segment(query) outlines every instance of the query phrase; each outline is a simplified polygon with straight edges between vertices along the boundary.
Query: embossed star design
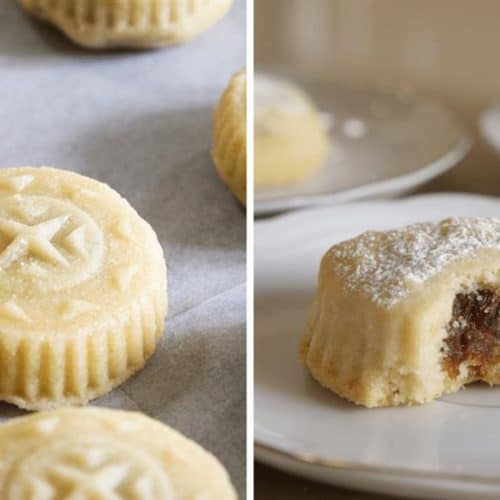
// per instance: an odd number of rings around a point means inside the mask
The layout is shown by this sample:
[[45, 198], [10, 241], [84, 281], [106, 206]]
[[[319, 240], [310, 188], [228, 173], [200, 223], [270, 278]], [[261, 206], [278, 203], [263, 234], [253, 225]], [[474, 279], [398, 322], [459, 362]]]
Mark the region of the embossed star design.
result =
[[28, 225], [0, 217], [0, 231], [12, 240], [0, 255], [0, 268], [5, 270], [13, 263], [23, 257], [29, 255], [33, 255], [51, 263], [67, 266], [68, 262], [61, 252], [53, 245], [52, 240], [62, 228], [69, 218], [66, 214], [62, 216], [56, 217], [35, 225]]
[[[123, 482], [127, 477], [129, 468], [125, 465], [115, 465], [111, 464], [103, 467], [100, 470], [90, 473], [80, 470], [70, 466], [61, 464], [53, 467], [50, 474], [60, 482], [65, 483], [70, 492], [66, 498], [77, 500], [82, 500], [92, 498], [103, 500], [121, 500], [122, 496], [115, 491]], [[42, 486], [47, 490], [52, 492], [52, 488], [49, 483], [43, 481], [37, 487], [43, 491]]]

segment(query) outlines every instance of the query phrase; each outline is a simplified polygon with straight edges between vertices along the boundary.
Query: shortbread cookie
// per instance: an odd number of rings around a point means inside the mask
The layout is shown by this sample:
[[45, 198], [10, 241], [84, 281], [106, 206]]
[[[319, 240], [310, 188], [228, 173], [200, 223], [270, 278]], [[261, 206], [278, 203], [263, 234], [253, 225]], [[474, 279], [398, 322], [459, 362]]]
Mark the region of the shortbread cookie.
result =
[[406, 404], [423, 403], [455, 391], [470, 382], [481, 380], [491, 384], [500, 383], [500, 219], [476, 218], [453, 218], [437, 223], [415, 224], [403, 229], [384, 232], [367, 232], [356, 238], [333, 246], [322, 259], [318, 286], [309, 321], [301, 345], [302, 360], [315, 378], [323, 385], [355, 403], [371, 407]]
[[42, 0], [19, 0], [23, 7], [30, 13], [55, 25], [76, 43], [89, 48], [132, 47], [143, 48], [158, 47], [182, 42], [194, 37], [212, 26], [227, 13], [234, 0], [66, 0], [62, 1]]
[[142, 367], [155, 348], [157, 340], [163, 330], [167, 306], [166, 295], [166, 270], [161, 247], [153, 230], [120, 195], [104, 184], [71, 172], [47, 168], [26, 168], [0, 169], [0, 398], [27, 409], [41, 409], [73, 404], [85, 404], [91, 399], [108, 392]]
[[244, 204], [246, 203], [246, 73], [242, 70], [232, 78], [229, 85], [222, 96], [216, 109], [214, 117], [214, 140], [212, 155], [217, 171], [222, 179], [228, 186], [235, 196]]
[[138, 413], [95, 409], [68, 409], [45, 412], [12, 420], [8, 423], [0, 426], [0, 497], [4, 500], [47, 500], [51, 499], [100, 500], [236, 500], [236, 494], [222, 465], [209, 453], [195, 443], [169, 427]]
[[261, 75], [255, 75], [255, 183], [256, 188], [281, 186], [306, 180], [312, 176], [325, 164], [329, 151], [329, 137], [325, 121], [308, 95], [291, 83]]

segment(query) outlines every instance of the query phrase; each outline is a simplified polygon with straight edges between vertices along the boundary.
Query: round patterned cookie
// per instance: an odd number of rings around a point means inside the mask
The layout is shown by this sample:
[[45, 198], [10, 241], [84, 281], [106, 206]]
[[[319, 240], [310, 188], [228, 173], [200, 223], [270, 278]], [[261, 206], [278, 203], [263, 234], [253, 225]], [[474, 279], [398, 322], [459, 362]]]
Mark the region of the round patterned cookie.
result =
[[295, 85], [286, 81], [262, 75], [255, 75], [255, 184], [257, 188], [273, 187], [296, 183], [310, 178], [325, 164], [329, 151], [329, 140], [327, 127], [323, 118], [308, 95]]
[[49, 168], [24, 168], [0, 169], [0, 398], [27, 409], [41, 409], [73, 404], [85, 404], [91, 399], [108, 392], [142, 367], [155, 348], [157, 339], [162, 333], [167, 309], [165, 264], [161, 247], [153, 230], [120, 195], [106, 185], [75, 173]]
[[236, 500], [236, 494], [223, 467], [213, 456], [195, 443], [169, 427], [138, 413], [89, 408], [85, 409], [67, 409], [45, 412], [12, 420], [8, 423], [0, 426], [0, 497], [4, 500], [54, 500], [58, 499], [93, 500]]
[[19, 0], [22, 6], [32, 14], [55, 25], [76, 43], [89, 48], [130, 47], [144, 48], [163, 46], [182, 42], [192, 38], [211, 27], [225, 15], [231, 7], [233, 0], [67, 0], [63, 2], [40, 0]]
[[246, 72], [242, 70], [233, 77], [221, 98], [215, 112], [214, 119], [214, 143], [212, 151], [212, 155], [218, 174], [238, 199], [244, 204], [246, 203]]

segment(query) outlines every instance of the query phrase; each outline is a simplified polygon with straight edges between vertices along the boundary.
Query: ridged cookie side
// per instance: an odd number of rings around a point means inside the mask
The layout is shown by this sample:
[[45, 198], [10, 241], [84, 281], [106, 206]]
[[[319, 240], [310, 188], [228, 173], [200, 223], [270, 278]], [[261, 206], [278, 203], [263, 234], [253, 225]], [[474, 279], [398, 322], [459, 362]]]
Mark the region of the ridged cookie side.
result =
[[214, 114], [214, 123], [212, 157], [219, 175], [242, 204], [246, 203], [246, 73], [242, 71], [234, 76], [222, 96]]
[[444, 388], [444, 375], [440, 365], [439, 354], [446, 318], [441, 325], [436, 318], [440, 330], [425, 329], [427, 307], [418, 295], [395, 308], [382, 308], [368, 298], [347, 287], [338, 271], [340, 263], [328, 253], [322, 259], [317, 290], [307, 326], [301, 342], [300, 351], [302, 361], [312, 375], [320, 384], [352, 402], [368, 407], [407, 405], [423, 403], [437, 397]]
[[42, 338], [19, 336], [7, 331], [0, 335], [0, 399], [29, 410], [40, 410], [72, 405], [83, 405], [92, 399], [107, 393], [141, 368], [154, 351], [157, 341], [164, 331], [164, 323], [167, 311], [167, 300], [164, 290], [159, 289], [132, 305], [102, 328], [90, 328], [86, 331], [63, 332], [46, 335]]
[[183, 42], [194, 37], [217, 23], [230, 10], [233, 0], [19, 0], [22, 6], [30, 13], [55, 25], [76, 43], [91, 48], [120, 47], [136, 47], [141, 48], [156, 47]]

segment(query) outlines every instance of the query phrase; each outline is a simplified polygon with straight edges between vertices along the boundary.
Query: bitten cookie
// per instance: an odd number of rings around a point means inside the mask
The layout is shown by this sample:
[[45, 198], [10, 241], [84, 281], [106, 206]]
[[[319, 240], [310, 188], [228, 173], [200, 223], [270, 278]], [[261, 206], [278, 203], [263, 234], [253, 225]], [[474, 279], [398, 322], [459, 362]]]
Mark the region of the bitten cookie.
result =
[[289, 82], [262, 75], [255, 76], [255, 184], [257, 188], [274, 187], [301, 182], [311, 177], [325, 165], [329, 151], [329, 138], [326, 124], [310, 97], [299, 88]]
[[481, 380], [491, 384], [500, 383], [500, 220], [484, 218], [452, 218], [436, 223], [415, 224], [403, 229], [384, 232], [367, 232], [353, 239], [333, 246], [323, 258], [320, 269], [318, 287], [301, 347], [302, 360], [311, 373], [321, 384], [353, 402], [370, 407], [422, 403], [456, 391], [469, 382]]
[[222, 465], [209, 453], [195, 443], [169, 427], [138, 413], [88, 408], [57, 410], [15, 419], [0, 426], [0, 497], [5, 500], [85, 499], [106, 500], [192, 500], [196, 499], [217, 500], [236, 500], [236, 494]]
[[26, 168], [0, 169], [0, 398], [27, 409], [42, 409], [74, 404], [82, 404], [111, 390], [141, 368], [155, 349], [157, 340], [163, 331], [167, 308], [166, 285], [166, 268], [161, 247], [153, 230], [120, 195], [106, 185], [75, 173], [49, 168]]
[[77, 44], [90, 48], [131, 47], [143, 48], [156, 47], [179, 43], [191, 39], [212, 26], [226, 14], [234, 0], [75, 0], [57, 1], [35, 0], [19, 0], [22, 6], [30, 13], [56, 26]]
[[244, 204], [246, 203], [246, 73], [242, 70], [232, 78], [229, 85], [220, 99], [214, 115], [214, 134], [212, 156], [218, 173], [221, 178], [228, 186], [235, 196]]

